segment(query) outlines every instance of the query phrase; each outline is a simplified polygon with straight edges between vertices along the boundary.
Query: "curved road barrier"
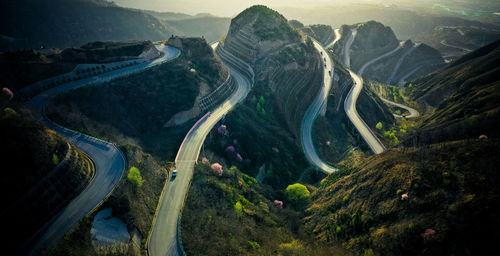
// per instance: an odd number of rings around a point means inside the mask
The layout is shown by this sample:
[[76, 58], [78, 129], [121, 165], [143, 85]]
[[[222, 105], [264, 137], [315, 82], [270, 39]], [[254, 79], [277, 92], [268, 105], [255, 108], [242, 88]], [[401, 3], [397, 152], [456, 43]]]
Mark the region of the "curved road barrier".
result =
[[180, 51], [175, 48], [161, 45], [157, 47], [163, 52], [163, 56], [150, 62], [99, 75], [89, 78], [68, 83], [45, 91], [37, 95], [26, 103], [33, 110], [33, 114], [41, 120], [48, 128], [53, 130], [70, 141], [81, 150], [89, 156], [94, 163], [95, 167], [95, 176], [88, 186], [57, 215], [50, 220], [45, 226], [34, 235], [22, 250], [23, 254], [37, 255], [40, 250], [47, 250], [51, 248], [82, 218], [97, 208], [110, 194], [121, 179], [125, 171], [126, 166], [126, 162], [125, 158], [119, 149], [113, 144], [63, 127], [49, 120], [44, 113], [44, 109], [48, 101], [59, 94], [81, 87], [93, 84], [97, 84], [134, 73], [143, 71], [154, 66], [167, 62], [176, 58], [180, 55]]

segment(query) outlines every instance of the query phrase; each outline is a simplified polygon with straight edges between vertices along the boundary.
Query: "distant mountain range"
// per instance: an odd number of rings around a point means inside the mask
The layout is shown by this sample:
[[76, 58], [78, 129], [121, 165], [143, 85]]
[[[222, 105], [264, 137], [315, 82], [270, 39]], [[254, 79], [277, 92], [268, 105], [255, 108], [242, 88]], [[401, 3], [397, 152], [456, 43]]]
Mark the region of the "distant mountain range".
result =
[[224, 34], [229, 26], [229, 19], [214, 17], [209, 14], [200, 14], [195, 16], [173, 13], [160, 13], [120, 7], [113, 3], [102, 0], [53, 0], [49, 1], [39, 0], [7, 0], [0, 3], [0, 51], [10, 49], [36, 48], [43, 46], [62, 48], [79, 46], [87, 42], [109, 40], [162, 40], [167, 39], [173, 34], [184, 36], [205, 36], [208, 42], [220, 39]]

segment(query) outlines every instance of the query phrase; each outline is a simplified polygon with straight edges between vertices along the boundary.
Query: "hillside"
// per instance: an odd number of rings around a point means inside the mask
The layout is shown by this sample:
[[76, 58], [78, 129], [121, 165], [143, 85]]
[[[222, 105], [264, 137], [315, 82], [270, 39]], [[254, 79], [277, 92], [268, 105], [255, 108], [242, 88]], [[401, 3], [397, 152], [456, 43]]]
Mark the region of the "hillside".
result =
[[[493, 250], [500, 225], [498, 218], [500, 211], [497, 205], [499, 199], [497, 167], [500, 163], [497, 156], [500, 152], [500, 141], [494, 139], [482, 141], [455, 142], [419, 148], [394, 148], [383, 154], [371, 157], [351, 170], [351, 174], [342, 178], [332, 174], [322, 182], [322, 186], [313, 196], [313, 202], [308, 210], [308, 217], [305, 218], [307, 230], [315, 234], [317, 239], [329, 243], [342, 240], [344, 246], [361, 255], [484, 255]], [[490, 232], [482, 232], [486, 226]]]
[[[308, 166], [301, 149], [299, 136], [301, 123], [306, 110], [321, 87], [322, 71], [320, 57], [313, 45], [311, 40], [307, 39], [298, 31], [294, 29], [282, 15], [264, 6], [254, 6], [245, 10], [233, 19], [223, 46], [226, 50], [244, 60], [253, 67], [255, 74], [255, 84], [243, 104], [227, 116], [225, 123], [231, 132], [229, 136], [241, 142], [243, 153], [248, 162], [242, 169], [252, 176], [256, 176], [260, 168], [262, 177], [265, 183], [278, 187], [283, 187], [291, 182], [301, 175]], [[218, 143], [213, 151], [223, 155], [224, 151]]]
[[413, 100], [433, 110], [432, 115], [423, 122], [422, 129], [417, 136], [420, 143], [427, 143], [431, 140], [442, 140], [473, 138], [485, 133], [488, 137], [499, 137], [499, 127], [498, 122], [500, 106], [498, 102], [500, 89], [500, 82], [497, 74], [500, 70], [498, 63], [500, 59], [500, 40], [467, 55], [456, 61], [451, 63], [443, 69], [424, 77], [418, 79], [406, 85], [406, 89]]
[[397, 47], [399, 43], [394, 33], [390, 27], [385, 26], [381, 23], [373, 21], [370, 21], [365, 23], [361, 23], [354, 26], [357, 31], [356, 35], [352, 44], [351, 61], [351, 68], [358, 71], [365, 62], [374, 58]]
[[365, 23], [360, 23], [352, 25], [343, 25], [340, 29], [342, 37], [333, 48], [335, 55], [339, 58], [344, 58], [344, 48], [351, 32], [356, 31], [350, 51], [350, 55], [351, 69], [357, 71], [367, 62], [386, 53], [390, 52], [399, 46], [398, 50], [380, 60], [373, 63], [365, 69], [362, 77], [383, 83], [398, 85], [403, 84], [404, 82], [432, 72], [444, 65], [444, 61], [439, 51], [423, 43], [415, 43], [410, 40], [400, 43], [391, 28], [375, 21], [370, 21]]
[[[141, 54], [149, 51], [158, 52], [154, 46], [150, 41], [113, 41], [101, 42], [96, 42], [88, 43], [76, 48], [67, 48], [62, 50], [55, 48], [49, 49], [27, 50], [11, 51], [0, 54], [0, 68], [2, 71], [0, 74], [0, 79], [5, 82], [12, 85], [12, 89], [16, 91], [30, 84], [61, 74], [71, 72], [80, 64], [100, 64], [138, 59]], [[91, 67], [81, 67], [81, 70], [75, 72], [84, 74], [85, 69]], [[95, 66], [93, 72], [100, 72], [100, 70], [95, 71]]]
[[[47, 107], [48, 116], [65, 126], [111, 140], [120, 144], [135, 144], [141, 146], [144, 150], [166, 159], [173, 159], [180, 143], [193, 121], [201, 112], [199, 105], [199, 99], [208, 94], [226, 79], [227, 73], [218, 59], [214, 55], [212, 50], [205, 40], [198, 38], [171, 38], [182, 50], [181, 56], [173, 61], [152, 68], [140, 73], [113, 80], [100, 86], [88, 87], [81, 88], [55, 98]], [[175, 114], [184, 116], [185, 121], [173, 126], [166, 125]]]
[[[439, 71], [415, 81], [405, 89], [413, 99], [428, 106], [423, 118], [399, 146], [390, 148], [387, 152], [364, 159], [351, 155], [347, 168], [329, 176], [321, 182], [321, 186], [313, 196], [305, 220], [306, 229], [315, 234], [317, 240], [332, 244], [340, 242], [355, 254], [366, 255], [482, 255], [493, 249], [495, 238], [498, 234], [500, 208], [496, 207], [498, 200], [498, 155], [500, 151], [498, 119], [499, 86], [496, 67], [493, 63], [498, 62], [498, 43], [494, 43], [467, 55]], [[478, 231], [486, 226], [491, 228], [489, 234]]]
[[[253, 178], [241, 172], [235, 167], [228, 168], [224, 166], [223, 174], [219, 177], [210, 167], [210, 162], [195, 165], [195, 173], [182, 216], [181, 232], [183, 244], [188, 255], [221, 255], [222, 250], [224, 254], [245, 255], [267, 255], [271, 253], [281, 255], [329, 255], [333, 252], [344, 254], [341, 249], [328, 246], [316, 246], [309, 235], [304, 233], [300, 220], [300, 212], [294, 209], [284, 193], [275, 192], [270, 188], [261, 185]], [[283, 205], [277, 206], [273, 200], [280, 200]]]
[[128, 9], [119, 7], [113, 3], [102, 0], [52, 0], [49, 5], [45, 0], [7, 0], [0, 3], [0, 36], [0, 50], [13, 49], [38, 48], [42, 45], [59, 48], [74, 47], [88, 42], [108, 40], [163, 40], [168, 38], [174, 31], [161, 21], [151, 15], [139, 10]]
[[334, 40], [335, 37], [334, 32], [331, 26], [321, 24], [317, 24], [306, 26], [305, 26], [301, 23], [300, 22], [295, 20], [291, 20], [290, 25], [297, 29], [301, 31], [305, 34], [313, 38], [314, 38], [323, 45], [327, 45]]
[[10, 224], [9, 234], [17, 238], [7, 245], [6, 252], [12, 252], [18, 250], [29, 238], [62, 209], [75, 197], [82, 191], [94, 176], [94, 167], [92, 161], [82, 152], [74, 146], [33, 118], [28, 110], [20, 105], [6, 102], [3, 94], [0, 103], [1, 108], [0, 117], [0, 134], [2, 145], [0, 152], [5, 170], [1, 183], [1, 191], [4, 196], [4, 205], [0, 214], [3, 219], [15, 224]]
[[[279, 11], [289, 18], [299, 20], [306, 24], [315, 24], [319, 23], [330, 25], [335, 28], [339, 28], [344, 24], [353, 24], [361, 21], [376, 20], [392, 28], [399, 39], [404, 40], [411, 40], [424, 43], [438, 50], [450, 60], [461, 56], [466, 52], [460, 49], [445, 46], [441, 42], [451, 45], [475, 50], [500, 38], [499, 16], [491, 13], [484, 13], [478, 16], [462, 16], [463, 12], [453, 15], [449, 12], [437, 13], [433, 5], [426, 1], [421, 2], [407, 1], [408, 7], [402, 3], [388, 4], [381, 4], [369, 2], [362, 3], [358, 2], [353, 3], [349, 2], [339, 3], [333, 6], [328, 6], [309, 8], [280, 8]], [[469, 4], [472, 9], [481, 9], [479, 1], [457, 1], [453, 4]], [[420, 3], [426, 7], [423, 8], [414, 8]], [[481, 10], [493, 9], [487, 7]]]

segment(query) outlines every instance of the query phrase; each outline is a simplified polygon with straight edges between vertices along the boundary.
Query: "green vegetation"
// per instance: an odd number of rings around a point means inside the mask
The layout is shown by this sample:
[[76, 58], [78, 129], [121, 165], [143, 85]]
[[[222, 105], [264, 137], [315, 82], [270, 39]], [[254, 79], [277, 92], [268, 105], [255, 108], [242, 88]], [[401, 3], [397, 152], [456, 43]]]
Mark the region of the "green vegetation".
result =
[[379, 121], [376, 125], [376, 129], [381, 130], [383, 128], [383, 124], [380, 122]]
[[[500, 191], [497, 185], [500, 180], [497, 170], [500, 160], [497, 156], [500, 152], [500, 141], [496, 139], [476, 140], [442, 143], [420, 148], [393, 148], [385, 153], [371, 158], [355, 166], [352, 173], [321, 189], [312, 194], [313, 203], [307, 211], [308, 215], [305, 219], [307, 229], [314, 233], [317, 239], [329, 243], [340, 241], [355, 254], [368, 255], [436, 255], [451, 254], [462, 255], [466, 250], [481, 254], [486, 253], [493, 248], [500, 229], [500, 224], [497, 220], [500, 215], [499, 209], [490, 206], [500, 199]], [[488, 226], [493, 234], [479, 232], [484, 226]]]
[[[223, 252], [230, 255], [266, 255], [270, 254], [283, 255], [330, 255], [334, 253], [338, 255], [346, 255], [343, 251], [330, 245], [316, 244], [311, 238], [310, 234], [303, 231], [303, 226], [301, 222], [301, 213], [292, 208], [283, 191], [277, 191], [258, 183], [252, 178], [242, 173], [235, 167], [228, 168], [224, 167], [227, 171], [221, 176], [216, 176], [208, 164], [200, 164], [195, 166], [193, 181], [186, 200], [182, 216], [181, 230], [183, 245], [187, 255], [219, 255]], [[274, 205], [274, 200], [283, 200], [284, 204], [282, 209]], [[240, 186], [238, 181], [243, 182]]]
[[[162, 159], [173, 159], [184, 136], [194, 122], [192, 120], [181, 125], [167, 128], [165, 124], [178, 112], [191, 109], [197, 96], [200, 92], [200, 86], [206, 86], [210, 89], [226, 77], [221, 63], [215, 57], [212, 50], [204, 40], [197, 38], [180, 38], [184, 50], [180, 57], [171, 62], [160, 65], [139, 73], [116, 79], [98, 86], [91, 86], [78, 89], [59, 96], [49, 103], [47, 107], [47, 114], [49, 118], [66, 127], [81, 131], [85, 131], [95, 137], [102, 137], [119, 144], [128, 144], [134, 141], [140, 141], [141, 147], [146, 151], [162, 157]], [[189, 71], [192, 66], [196, 67], [197, 72], [193, 73]]]
[[52, 163], [55, 165], [59, 164], [59, 159], [57, 155], [58, 154], [53, 153], [52, 158]]
[[133, 166], [130, 169], [128, 174], [127, 175], [128, 180], [133, 184], [138, 187], [140, 187], [143, 185], [143, 181], [144, 182], [139, 169]]
[[256, 35], [263, 40], [271, 40], [269, 41], [281, 40], [299, 41], [301, 37], [300, 33], [289, 25], [285, 17], [276, 11], [262, 5], [255, 5], [245, 10], [235, 17], [232, 21], [230, 29], [234, 31], [238, 30], [240, 26], [253, 22], [252, 26]]
[[408, 141], [408, 145], [419, 145], [451, 140], [458, 140], [477, 137], [482, 134], [492, 137], [500, 136], [500, 126], [498, 121], [500, 117], [500, 81], [498, 75], [500, 68], [497, 63], [500, 59], [500, 40], [465, 56], [441, 70], [426, 77], [413, 81], [413, 88], [405, 88], [411, 97], [418, 102], [436, 109], [429, 117], [424, 119], [419, 129], [411, 134], [412, 142]]
[[306, 186], [305, 186], [301, 184], [298, 183], [290, 185], [286, 188], [286, 190], [288, 198], [292, 203], [298, 207], [303, 207], [308, 204], [310, 195], [310, 193]]
[[90, 232], [93, 219], [96, 213], [100, 210], [107, 208], [111, 208], [114, 216], [125, 222], [131, 231], [136, 229], [139, 233], [140, 237], [135, 236], [134, 232], [130, 232], [134, 239], [141, 242], [137, 244], [134, 242], [129, 243], [129, 251], [121, 253], [128, 255], [141, 255], [141, 251], [144, 251], [146, 247], [146, 238], [151, 230], [152, 222], [161, 192], [168, 175], [167, 168], [167, 163], [160, 162], [153, 156], [142, 151], [140, 147], [129, 144], [121, 148], [125, 155], [129, 164], [137, 169], [140, 169], [140, 173], [143, 178], [143, 185], [138, 187], [130, 182], [121, 182], [115, 189], [108, 199], [91, 215], [86, 217], [68, 234], [60, 241], [56, 247], [50, 254], [54, 256], [64, 256], [68, 255], [83, 256], [98, 256], [96, 250], [92, 244]]

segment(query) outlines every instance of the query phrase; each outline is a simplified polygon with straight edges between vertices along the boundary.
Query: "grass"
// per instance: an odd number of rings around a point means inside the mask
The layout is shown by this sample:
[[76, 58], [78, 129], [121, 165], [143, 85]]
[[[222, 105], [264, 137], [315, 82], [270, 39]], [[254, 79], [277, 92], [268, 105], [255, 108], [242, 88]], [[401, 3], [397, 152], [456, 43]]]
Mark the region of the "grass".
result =
[[[284, 192], [278, 192], [259, 184], [252, 178], [241, 172], [236, 167], [226, 168], [223, 176], [218, 176], [213, 172], [208, 164], [200, 164], [195, 166], [194, 178], [186, 202], [181, 223], [183, 244], [188, 255], [220, 255], [222, 251], [226, 254], [245, 255], [265, 255], [269, 254], [288, 255], [329, 255], [333, 252], [338, 253], [343, 251], [335, 247], [317, 245], [311, 240], [309, 235], [303, 232], [300, 217], [301, 213], [291, 208]], [[284, 208], [280, 210], [271, 202], [277, 199], [284, 200]], [[242, 185], [238, 185], [238, 180], [242, 181]]]
[[[314, 232], [318, 240], [332, 243], [342, 241], [344, 246], [359, 255], [371, 250], [376, 254], [391, 255], [423, 255], [462, 254], [466, 252], [485, 252], [492, 248], [495, 235], [476, 231], [482, 227], [488, 226], [497, 231], [500, 223], [496, 220], [500, 212], [489, 205], [498, 200], [498, 189], [496, 184], [499, 178], [495, 168], [499, 164], [495, 157], [500, 151], [499, 140], [474, 140], [444, 143], [421, 148], [394, 148], [383, 154], [371, 157], [366, 161], [354, 166], [350, 174], [339, 178], [326, 178], [333, 180], [313, 194], [313, 202], [305, 219], [307, 228]], [[428, 228], [436, 229], [437, 235], [425, 241], [421, 235]], [[409, 195], [408, 200], [402, 200], [400, 195], [404, 192]]]

